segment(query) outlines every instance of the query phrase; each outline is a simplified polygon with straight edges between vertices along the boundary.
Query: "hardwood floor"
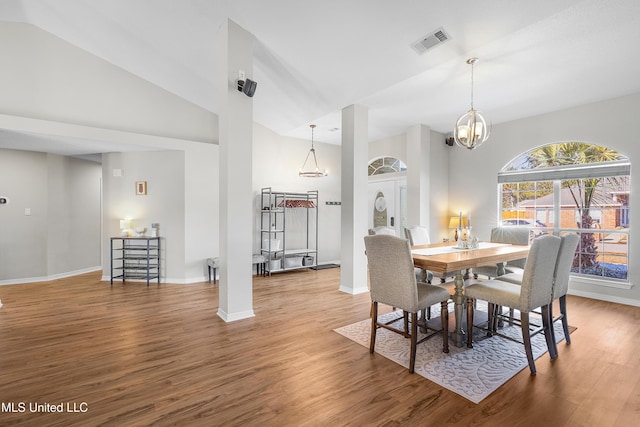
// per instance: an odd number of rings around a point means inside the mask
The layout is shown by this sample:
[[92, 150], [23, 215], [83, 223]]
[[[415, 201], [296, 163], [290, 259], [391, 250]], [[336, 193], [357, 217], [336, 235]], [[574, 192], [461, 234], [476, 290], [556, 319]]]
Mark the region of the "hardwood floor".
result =
[[[464, 425], [629, 426], [640, 420], [640, 341], [637, 335], [640, 322], [640, 308], [568, 296], [569, 323], [576, 327], [571, 345], [559, 344], [559, 358], [552, 364], [546, 355], [537, 360], [538, 376], [531, 377], [527, 368], [477, 405], [400, 366], [331, 331], [335, 328], [369, 317], [369, 294], [352, 296], [339, 291], [339, 269], [300, 271], [254, 279], [254, 318], [226, 324], [217, 316], [218, 286], [205, 283], [187, 285], [127, 283], [100, 282], [100, 272], [56, 281], [0, 287], [0, 380], [0, 425], [67, 426], [133, 426], [152, 425], [209, 426]], [[31, 412], [30, 404], [64, 405], [79, 412]]]

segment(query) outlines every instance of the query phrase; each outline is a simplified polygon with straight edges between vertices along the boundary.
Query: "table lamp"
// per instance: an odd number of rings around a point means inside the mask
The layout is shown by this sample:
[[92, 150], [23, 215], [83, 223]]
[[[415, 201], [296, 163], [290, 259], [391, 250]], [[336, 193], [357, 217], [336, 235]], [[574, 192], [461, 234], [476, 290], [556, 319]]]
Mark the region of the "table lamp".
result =
[[131, 220], [121, 219], [119, 223], [120, 225], [121, 233], [121, 237], [128, 237], [129, 235], [129, 230], [131, 227]]

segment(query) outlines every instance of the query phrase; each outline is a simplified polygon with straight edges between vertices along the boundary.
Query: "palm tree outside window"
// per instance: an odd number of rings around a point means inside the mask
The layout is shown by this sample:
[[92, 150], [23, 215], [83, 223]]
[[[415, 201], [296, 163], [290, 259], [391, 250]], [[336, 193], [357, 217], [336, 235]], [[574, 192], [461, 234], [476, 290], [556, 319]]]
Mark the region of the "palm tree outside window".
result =
[[628, 263], [630, 163], [627, 157], [607, 147], [580, 142], [565, 142], [541, 146], [521, 155], [508, 164], [498, 175], [500, 197], [500, 220], [503, 225], [534, 228], [536, 235], [547, 233], [559, 235], [569, 232], [575, 232], [581, 237], [572, 268], [572, 273], [595, 278], [627, 281]]

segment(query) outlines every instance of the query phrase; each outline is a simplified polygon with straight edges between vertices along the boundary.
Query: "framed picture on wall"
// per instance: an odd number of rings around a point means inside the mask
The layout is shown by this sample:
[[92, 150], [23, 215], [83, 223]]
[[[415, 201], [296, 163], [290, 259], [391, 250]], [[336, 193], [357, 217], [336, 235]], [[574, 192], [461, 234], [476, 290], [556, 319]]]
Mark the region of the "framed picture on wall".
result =
[[136, 195], [147, 195], [147, 182], [145, 181], [140, 181], [136, 182]]

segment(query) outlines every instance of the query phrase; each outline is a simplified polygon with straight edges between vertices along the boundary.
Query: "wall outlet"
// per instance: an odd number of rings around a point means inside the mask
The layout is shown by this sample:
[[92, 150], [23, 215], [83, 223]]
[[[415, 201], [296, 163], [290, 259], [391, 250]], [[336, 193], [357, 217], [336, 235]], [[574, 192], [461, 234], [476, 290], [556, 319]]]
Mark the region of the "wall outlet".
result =
[[29, 208], [25, 208], [25, 216], [31, 216], [31, 209]]

